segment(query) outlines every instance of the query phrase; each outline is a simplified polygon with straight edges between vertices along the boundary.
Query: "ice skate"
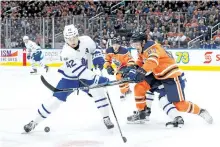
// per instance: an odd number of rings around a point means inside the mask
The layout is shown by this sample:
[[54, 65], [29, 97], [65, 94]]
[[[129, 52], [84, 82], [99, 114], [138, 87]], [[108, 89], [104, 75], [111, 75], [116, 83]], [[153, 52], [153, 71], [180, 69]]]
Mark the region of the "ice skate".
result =
[[24, 129], [26, 133], [28, 133], [34, 129], [37, 124], [38, 123], [36, 123], [33, 121], [31, 121], [31, 122], [24, 126]]
[[166, 123], [166, 127], [177, 127], [181, 128], [184, 124], [184, 121], [182, 117], [180, 116], [176, 116], [178, 117], [175, 117], [173, 121], [169, 122]]
[[44, 68], [47, 73], [49, 70], [49, 66], [45, 65]]
[[37, 69], [32, 69], [34, 70], [29, 73], [31, 74], [37, 74]]
[[104, 123], [107, 128], [107, 129], [111, 129], [114, 128], [114, 124], [113, 124], [108, 116], [103, 118]]
[[148, 108], [143, 109], [145, 110], [139, 111], [135, 111], [133, 112], [134, 114], [130, 116], [127, 117], [127, 123], [134, 124], [142, 124], [146, 122], [147, 121], [149, 121], [149, 117], [151, 113], [151, 109], [147, 107]]
[[122, 101], [124, 101], [126, 97], [126, 95], [122, 93], [121, 92], [120, 99]]
[[198, 115], [202, 117], [207, 123], [212, 124], [213, 122], [213, 118], [212, 117], [207, 110], [203, 109], [201, 109], [199, 114]]

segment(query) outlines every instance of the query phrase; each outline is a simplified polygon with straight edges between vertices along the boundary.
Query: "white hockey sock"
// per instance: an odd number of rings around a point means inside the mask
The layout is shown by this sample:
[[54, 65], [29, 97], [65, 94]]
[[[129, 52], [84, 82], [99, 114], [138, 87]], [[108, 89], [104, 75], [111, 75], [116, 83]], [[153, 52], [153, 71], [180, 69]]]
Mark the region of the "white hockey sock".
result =
[[153, 93], [149, 91], [147, 91], [146, 95], [146, 99], [147, 107], [151, 108], [152, 104], [153, 101], [155, 96], [154, 93]]
[[172, 119], [173, 119], [178, 116], [180, 116], [179, 113], [174, 104], [168, 101], [167, 96], [162, 96], [164, 97], [159, 98], [159, 102], [161, 107], [166, 114]]
[[55, 97], [52, 97], [49, 99], [39, 107], [37, 116], [35, 120], [36, 123], [39, 123], [45, 119], [53, 112], [59, 108], [60, 104], [64, 103], [62, 102], [64, 101], [61, 101]]
[[89, 93], [93, 96], [95, 103], [103, 118], [109, 116], [109, 104], [105, 94], [105, 92], [103, 88], [97, 88], [99, 89], [94, 89], [90, 90], [90, 92]]
[[40, 67], [44, 67], [44, 63], [41, 61], [39, 61], [39, 63]]
[[32, 61], [31, 64], [32, 69], [37, 69], [36, 64], [36, 62], [34, 61]]

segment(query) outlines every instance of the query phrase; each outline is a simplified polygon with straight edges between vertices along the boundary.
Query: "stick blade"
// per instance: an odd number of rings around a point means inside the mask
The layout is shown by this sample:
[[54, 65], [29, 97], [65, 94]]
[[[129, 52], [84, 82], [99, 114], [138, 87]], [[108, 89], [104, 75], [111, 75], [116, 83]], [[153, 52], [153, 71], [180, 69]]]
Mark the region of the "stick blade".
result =
[[47, 81], [44, 77], [45, 76], [41, 75], [41, 80], [44, 85], [50, 90], [53, 92], [71, 92], [75, 90], [72, 88], [62, 89], [58, 89], [53, 86], [49, 83]]
[[49, 89], [54, 92], [56, 91], [56, 88], [54, 87], [46, 81], [46, 80], [43, 76], [42, 74], [40, 77], [43, 84]]

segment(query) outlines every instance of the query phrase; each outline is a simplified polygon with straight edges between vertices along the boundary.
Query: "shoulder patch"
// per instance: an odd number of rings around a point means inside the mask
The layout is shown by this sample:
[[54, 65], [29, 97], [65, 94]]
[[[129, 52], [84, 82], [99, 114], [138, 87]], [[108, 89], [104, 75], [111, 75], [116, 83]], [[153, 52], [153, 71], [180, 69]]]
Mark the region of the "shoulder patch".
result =
[[89, 49], [87, 47], [86, 49], [86, 53], [89, 53]]
[[109, 53], [114, 53], [113, 50], [113, 48], [111, 47], [107, 48], [106, 51], [107, 55]]
[[67, 57], [64, 57], [63, 60], [66, 61], [70, 58]]
[[125, 54], [129, 51], [125, 48], [120, 46], [119, 50], [119, 54]]
[[147, 41], [144, 46], [144, 47], [143, 51], [147, 50], [147, 49], [155, 44], [155, 42], [153, 41]]

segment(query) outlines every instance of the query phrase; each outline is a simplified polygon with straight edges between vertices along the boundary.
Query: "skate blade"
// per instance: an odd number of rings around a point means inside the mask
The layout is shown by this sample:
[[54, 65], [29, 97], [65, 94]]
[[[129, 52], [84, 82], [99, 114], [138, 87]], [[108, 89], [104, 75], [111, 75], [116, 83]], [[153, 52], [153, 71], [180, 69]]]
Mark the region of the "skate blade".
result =
[[207, 113], [207, 117], [206, 118], [202, 118], [209, 124], [212, 124], [213, 122], [213, 118], [211, 117], [209, 113]]
[[205, 120], [208, 124], [212, 124], [213, 123], [213, 119], [212, 118], [208, 118], [210, 119]]
[[180, 124], [176, 127], [172, 124], [168, 124], [167, 126], [166, 124], [166, 128], [171, 129], [169, 128], [181, 128], [185, 125], [184, 124]]
[[126, 98], [120, 98], [121, 103], [122, 102], [126, 101]]
[[39, 75], [39, 73], [30, 73], [30, 75]]
[[144, 119], [146, 120], [142, 120], [132, 121], [127, 121], [127, 124], [144, 124], [150, 120]]
[[25, 132], [25, 131], [20, 134], [30, 134], [30, 132]]

